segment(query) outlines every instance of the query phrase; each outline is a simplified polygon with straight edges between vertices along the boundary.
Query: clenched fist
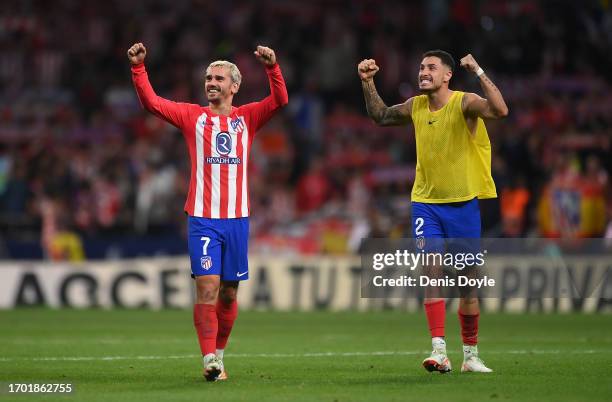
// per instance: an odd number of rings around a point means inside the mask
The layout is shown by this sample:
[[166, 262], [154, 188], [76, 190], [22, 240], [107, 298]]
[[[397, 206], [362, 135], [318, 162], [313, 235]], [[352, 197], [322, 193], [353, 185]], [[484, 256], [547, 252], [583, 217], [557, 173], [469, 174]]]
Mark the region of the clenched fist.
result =
[[479, 70], [479, 65], [471, 54], [468, 54], [460, 60], [460, 65], [466, 69], [468, 71], [475, 73]]
[[358, 64], [358, 75], [362, 81], [366, 81], [371, 80], [374, 76], [379, 70], [379, 68], [376, 64], [375, 60], [371, 59], [365, 59]]
[[143, 62], [146, 56], [146, 50], [145, 46], [141, 43], [137, 43], [128, 49], [127, 54], [128, 58], [130, 61], [132, 65], [134, 65], [139, 64]]
[[254, 54], [259, 61], [265, 65], [270, 66], [276, 64], [276, 59], [275, 52], [270, 48], [262, 46], [257, 46], [257, 48], [254, 52]]

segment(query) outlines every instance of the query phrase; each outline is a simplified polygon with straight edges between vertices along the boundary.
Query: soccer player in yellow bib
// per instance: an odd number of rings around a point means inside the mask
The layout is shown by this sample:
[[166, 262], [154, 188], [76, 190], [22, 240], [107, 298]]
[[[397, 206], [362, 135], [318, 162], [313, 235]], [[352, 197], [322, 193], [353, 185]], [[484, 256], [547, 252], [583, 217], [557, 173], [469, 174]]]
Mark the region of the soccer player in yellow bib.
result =
[[[411, 194], [413, 235], [419, 248], [429, 239], [462, 238], [481, 238], [481, 225], [478, 199], [497, 197], [494, 183], [491, 174], [491, 147], [483, 119], [499, 119], [508, 115], [508, 108], [499, 90], [470, 53], [461, 59], [460, 65], [478, 77], [485, 96], [448, 89], [455, 67], [454, 58], [443, 50], [432, 50], [423, 54], [418, 75], [418, 85], [422, 95], [412, 97], [403, 103], [387, 107], [377, 92], [373, 79], [379, 68], [373, 59], [362, 60], [358, 66], [368, 114], [378, 125], [385, 126], [414, 124], [415, 130], [417, 159], [415, 180]], [[479, 357], [477, 346], [478, 321], [480, 311], [477, 297], [463, 294], [460, 299], [458, 313], [461, 325], [464, 356], [461, 372], [492, 372]], [[447, 355], [444, 335], [445, 309], [444, 299], [429, 295], [424, 304], [432, 340], [432, 354], [422, 362], [427, 371], [451, 372], [451, 365]]]

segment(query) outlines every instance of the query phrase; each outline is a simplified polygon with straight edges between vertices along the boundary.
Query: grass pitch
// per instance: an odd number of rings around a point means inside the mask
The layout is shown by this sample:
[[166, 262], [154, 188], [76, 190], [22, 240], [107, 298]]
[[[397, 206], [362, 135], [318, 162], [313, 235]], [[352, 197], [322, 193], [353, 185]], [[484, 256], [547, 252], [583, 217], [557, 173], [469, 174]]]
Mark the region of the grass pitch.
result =
[[[447, 342], [454, 371], [449, 374], [428, 373], [420, 365], [430, 346], [424, 315], [395, 312], [343, 313], [277, 313], [241, 312], [226, 352], [225, 363], [231, 379], [223, 383], [206, 383], [201, 377], [201, 362], [190, 311], [145, 311], [61, 310], [26, 309], [0, 312], [0, 381], [2, 385], [0, 400], [129, 401], [331, 401], [419, 401], [430, 400], [453, 401], [611, 401], [612, 394], [612, 317], [604, 315], [520, 315], [484, 314], [481, 318], [480, 355], [495, 372], [491, 374], [460, 374], [461, 340], [455, 314], [447, 314]], [[76, 391], [66, 395], [10, 395], [6, 393], [7, 382], [72, 383]]]

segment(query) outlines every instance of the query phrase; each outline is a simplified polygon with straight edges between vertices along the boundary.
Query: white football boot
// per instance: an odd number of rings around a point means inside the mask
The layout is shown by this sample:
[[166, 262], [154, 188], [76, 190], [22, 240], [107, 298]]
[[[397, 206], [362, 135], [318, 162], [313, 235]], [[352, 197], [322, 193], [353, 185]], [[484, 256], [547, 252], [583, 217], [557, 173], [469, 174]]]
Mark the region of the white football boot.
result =
[[488, 373], [493, 372], [493, 370], [485, 366], [484, 362], [478, 357], [478, 350], [476, 345], [473, 346], [469, 345], [464, 345], [463, 348], [464, 354], [464, 358], [461, 370], [462, 373], [469, 372], [473, 372]]
[[206, 381], [216, 381], [222, 372], [223, 370], [223, 366], [222, 361], [218, 359], [216, 355], [211, 353], [203, 357], [203, 361], [204, 367], [203, 375]]
[[446, 344], [443, 338], [436, 337], [432, 339], [432, 345], [433, 349], [431, 355], [423, 361], [422, 365], [427, 371], [432, 372], [437, 371], [442, 374], [447, 373], [451, 371], [451, 365], [450, 361], [447, 356], [446, 349]]
[[228, 379], [228, 376], [226, 371], [224, 367], [223, 361], [219, 359], [220, 364], [220, 368], [221, 372], [220, 373], [216, 379], [216, 381], [223, 381]]
[[220, 363], [220, 368], [221, 372], [217, 378], [216, 381], [220, 381], [227, 380], [228, 378], [227, 371], [226, 373], [223, 361], [224, 353], [224, 349], [217, 349], [215, 354]]

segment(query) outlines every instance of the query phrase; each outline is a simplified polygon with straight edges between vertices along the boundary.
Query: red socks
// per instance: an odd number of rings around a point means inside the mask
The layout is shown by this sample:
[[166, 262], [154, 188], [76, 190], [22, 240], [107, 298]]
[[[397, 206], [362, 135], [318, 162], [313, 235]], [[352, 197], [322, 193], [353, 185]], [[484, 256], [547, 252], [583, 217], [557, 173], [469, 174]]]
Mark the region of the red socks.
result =
[[218, 331], [216, 337], [216, 349], [225, 349], [229, 337], [235, 320], [238, 313], [238, 305], [236, 301], [228, 304], [222, 302], [219, 298], [216, 305], [216, 314], [218, 322]]
[[[445, 315], [445, 304], [444, 300], [441, 300], [424, 304], [431, 335], [432, 338], [437, 337], [444, 337]], [[471, 315], [465, 314], [458, 312], [459, 319], [461, 327], [461, 332], [464, 345], [477, 345], [478, 326], [479, 314]]]
[[193, 316], [194, 326], [195, 326], [202, 355], [204, 356], [211, 353], [215, 354], [216, 348], [216, 341], [218, 330], [218, 322], [216, 309], [214, 305], [206, 304], [194, 304]]
[[215, 353], [217, 349], [224, 349], [226, 345], [238, 312], [237, 301], [228, 304], [224, 303], [219, 299], [216, 305], [204, 304], [194, 304], [193, 315], [194, 326], [195, 326], [202, 355], [204, 356], [211, 353]]
[[479, 314], [471, 315], [466, 315], [458, 311], [458, 314], [461, 326], [461, 332], [463, 340], [463, 345], [476, 345], [477, 343], [478, 328]]
[[444, 337], [445, 321], [445, 300], [440, 300], [429, 303], [425, 303], [424, 305], [431, 335], [431, 337]]

